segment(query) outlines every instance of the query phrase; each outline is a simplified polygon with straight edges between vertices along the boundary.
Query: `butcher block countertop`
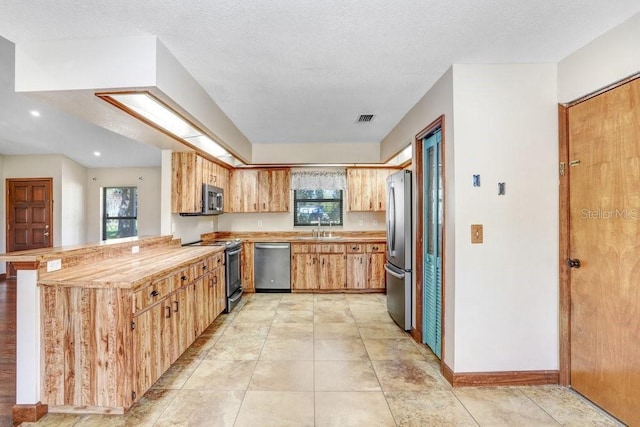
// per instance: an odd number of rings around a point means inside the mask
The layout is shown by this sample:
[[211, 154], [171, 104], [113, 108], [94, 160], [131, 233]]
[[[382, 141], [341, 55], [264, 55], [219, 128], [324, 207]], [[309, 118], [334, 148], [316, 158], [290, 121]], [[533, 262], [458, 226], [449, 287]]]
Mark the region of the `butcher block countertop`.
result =
[[201, 235], [203, 241], [229, 240], [238, 239], [247, 242], [279, 242], [304, 243], [362, 243], [385, 242], [386, 238], [386, 233], [377, 231], [350, 231], [329, 230], [329, 227], [322, 227], [322, 231], [327, 233], [332, 232], [332, 237], [327, 237], [313, 238], [310, 231], [297, 231], [291, 232], [281, 231], [259, 232], [219, 232], [209, 233]]
[[200, 246], [186, 247], [175, 246], [153, 249], [135, 254], [127, 255], [101, 261], [79, 265], [48, 273], [37, 282], [41, 285], [50, 286], [81, 287], [92, 288], [122, 288], [134, 290], [154, 280], [159, 279], [199, 261], [203, 260], [216, 253], [224, 251], [224, 247], [210, 246]]

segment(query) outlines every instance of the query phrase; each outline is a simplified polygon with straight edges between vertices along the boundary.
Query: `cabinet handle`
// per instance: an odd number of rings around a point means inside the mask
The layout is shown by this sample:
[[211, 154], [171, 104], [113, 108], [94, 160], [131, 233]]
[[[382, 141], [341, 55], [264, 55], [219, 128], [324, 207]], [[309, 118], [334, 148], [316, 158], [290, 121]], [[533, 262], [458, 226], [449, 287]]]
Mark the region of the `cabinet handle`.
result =
[[153, 290], [150, 294], [151, 297], [155, 297], [159, 295], [159, 292], [157, 290]]
[[174, 312], [178, 312], [179, 310], [179, 303], [178, 301], [174, 301]]
[[165, 318], [170, 318], [171, 316], [171, 310], [170, 306], [165, 306]]
[[363, 260], [363, 258], [360, 258], [360, 263], [362, 266]]
[[188, 280], [187, 279], [187, 276], [181, 276], [181, 280], [184, 281]]
[[377, 251], [379, 249], [378, 246], [374, 246], [372, 249], [375, 251]]
[[205, 266], [204, 264], [202, 267], [203, 270], [206, 270], [207, 268], [206, 264]]
[[359, 248], [357, 246], [353, 246], [352, 249], [352, 250], [356, 250]]
[[215, 276], [213, 278], [213, 283], [216, 284], [218, 283], [218, 278], [219, 277]]

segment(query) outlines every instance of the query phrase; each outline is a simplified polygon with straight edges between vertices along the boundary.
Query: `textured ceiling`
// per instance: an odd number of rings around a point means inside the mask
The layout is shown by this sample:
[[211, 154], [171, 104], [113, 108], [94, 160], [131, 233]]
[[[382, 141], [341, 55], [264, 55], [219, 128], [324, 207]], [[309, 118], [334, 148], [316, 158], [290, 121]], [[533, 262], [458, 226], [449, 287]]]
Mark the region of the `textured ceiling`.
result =
[[[40, 0], [3, 0], [0, 4], [0, 35], [16, 43], [26, 41], [142, 35], [156, 35], [204, 88], [252, 143], [279, 143], [380, 142], [452, 63], [509, 63], [556, 62], [639, 11], [640, 3], [636, 0], [495, 0], [490, 2], [435, 0], [354, 0], [247, 0], [243, 1], [111, 0], [58, 1]], [[362, 113], [376, 114], [375, 119], [368, 124], [357, 124], [356, 119]]]

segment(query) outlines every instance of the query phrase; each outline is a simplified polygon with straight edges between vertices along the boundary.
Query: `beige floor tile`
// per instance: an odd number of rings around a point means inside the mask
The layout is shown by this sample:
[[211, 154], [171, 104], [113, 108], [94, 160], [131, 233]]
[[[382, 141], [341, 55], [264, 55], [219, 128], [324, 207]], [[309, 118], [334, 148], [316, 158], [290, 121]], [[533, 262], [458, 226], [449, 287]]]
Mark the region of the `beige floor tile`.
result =
[[337, 301], [346, 302], [345, 294], [337, 293], [335, 294], [314, 294], [314, 302], [318, 303], [319, 302], [328, 302]]
[[316, 427], [329, 427], [356, 426], [379, 427], [395, 426], [394, 420], [388, 406], [383, 394], [380, 392], [315, 392], [315, 422]]
[[228, 326], [222, 336], [222, 337], [233, 338], [241, 336], [244, 337], [257, 337], [266, 338], [269, 332], [271, 324], [267, 323], [245, 322], [240, 322], [236, 320]]
[[540, 386], [538, 387], [527, 387], [519, 388], [522, 392], [536, 403], [562, 425], [571, 426], [624, 426], [568, 387], [556, 386]]
[[447, 387], [438, 374], [434, 372], [430, 366], [426, 361], [414, 360], [395, 360], [391, 361], [383, 360], [381, 361], [372, 361], [373, 366], [382, 387], [383, 391], [394, 391], [429, 390]]
[[275, 308], [270, 310], [241, 310], [237, 315], [234, 321], [236, 322], [263, 323], [272, 323], [275, 316], [276, 312]]
[[204, 360], [258, 360], [267, 338], [245, 336], [239, 336], [231, 337], [223, 336], [210, 350]]
[[244, 391], [222, 391], [200, 390], [181, 390], [163, 413], [157, 422], [154, 427], [185, 426], [194, 426], [213, 427], [217, 426], [224, 427], [232, 426], [240, 408], [244, 394]]
[[261, 354], [260, 359], [265, 360], [313, 360], [313, 339], [268, 338]]
[[152, 387], [152, 389], [181, 389], [185, 383], [202, 361], [201, 359], [192, 359], [180, 358], [160, 377]]
[[447, 390], [431, 390], [429, 391], [414, 391], [386, 392], [385, 395], [395, 420], [398, 426], [407, 427], [438, 426], [477, 426], [477, 424], [468, 412], [451, 391]]
[[313, 310], [293, 310], [283, 309], [279, 308], [276, 313], [274, 319], [274, 323], [313, 323], [314, 319], [314, 315]]
[[280, 301], [281, 303], [285, 303], [305, 301], [309, 301], [314, 302], [314, 293], [282, 293]]
[[350, 312], [346, 309], [341, 311], [314, 311], [314, 323], [355, 323], [353, 317]]
[[37, 422], [25, 422], [19, 425], [26, 427], [30, 427], [34, 426], [41, 427], [71, 427], [81, 420], [82, 416], [78, 415], [68, 414], [64, 414], [48, 413], [42, 418]]
[[313, 372], [314, 368], [313, 361], [296, 361], [286, 360], [282, 361], [260, 360], [256, 366], [249, 386], [249, 390], [260, 391], [313, 391]]
[[314, 382], [316, 391], [380, 391], [380, 385], [373, 369], [369, 361], [314, 361]]
[[313, 323], [274, 323], [271, 327], [269, 333], [268, 338], [288, 338], [309, 339], [313, 339]]
[[406, 338], [411, 339], [409, 334], [405, 332], [394, 323], [358, 323], [357, 326], [359, 330], [360, 334], [363, 339], [399, 339]]
[[202, 389], [226, 391], [246, 390], [252, 376], [256, 361], [238, 361], [216, 360], [203, 360], [201, 363], [184, 385], [183, 389]]
[[368, 356], [361, 338], [352, 338], [350, 339], [314, 340], [314, 360], [324, 360], [328, 361], [335, 360], [368, 360]]
[[180, 359], [204, 359], [209, 351], [215, 344], [219, 339], [220, 337], [210, 336], [208, 337], [201, 337], [196, 339], [191, 345], [180, 357]]
[[453, 389], [454, 393], [469, 412], [480, 425], [507, 425], [530, 426], [557, 426], [559, 423], [523, 393], [519, 390], [507, 388], [496, 388], [476, 387], [470, 388]]
[[219, 336], [223, 334], [227, 327], [230, 322], [213, 322], [208, 328], [203, 331], [200, 337], [202, 337]]
[[354, 323], [316, 323], [314, 326], [314, 339], [335, 339], [358, 338], [360, 337], [360, 332]]
[[264, 427], [297, 427], [314, 426], [314, 396], [313, 392], [292, 392], [270, 391], [248, 391], [246, 395], [236, 421], [235, 427], [240, 427], [244, 426], [253, 427], [257, 426]]
[[393, 320], [390, 316], [386, 311], [378, 310], [369, 310], [355, 309], [351, 308], [351, 312], [353, 317], [356, 322], [360, 324], [375, 323], [381, 323], [394, 324]]
[[321, 311], [342, 312], [350, 315], [350, 310], [349, 305], [346, 301], [340, 300], [333, 301], [316, 301], [314, 305], [314, 310], [316, 313]]
[[286, 299], [281, 300], [277, 310], [305, 311], [314, 311], [314, 302], [312, 298], [306, 299], [290, 299], [284, 300]]
[[404, 339], [367, 339], [363, 341], [369, 356], [371, 360], [425, 360], [425, 358], [415, 345], [409, 338]]

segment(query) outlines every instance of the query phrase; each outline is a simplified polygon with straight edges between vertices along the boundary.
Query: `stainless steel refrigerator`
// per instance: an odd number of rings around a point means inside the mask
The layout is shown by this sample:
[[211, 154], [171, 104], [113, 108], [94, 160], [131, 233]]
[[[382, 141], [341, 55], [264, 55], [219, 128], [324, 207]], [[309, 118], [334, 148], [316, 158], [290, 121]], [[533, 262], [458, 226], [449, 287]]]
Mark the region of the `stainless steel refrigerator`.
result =
[[387, 205], [386, 214], [387, 236], [387, 260], [385, 265], [387, 293], [387, 306], [389, 314], [400, 327], [407, 331], [411, 329], [412, 317], [412, 186], [411, 171], [403, 170], [390, 175], [387, 179]]

